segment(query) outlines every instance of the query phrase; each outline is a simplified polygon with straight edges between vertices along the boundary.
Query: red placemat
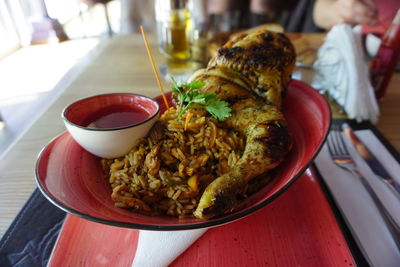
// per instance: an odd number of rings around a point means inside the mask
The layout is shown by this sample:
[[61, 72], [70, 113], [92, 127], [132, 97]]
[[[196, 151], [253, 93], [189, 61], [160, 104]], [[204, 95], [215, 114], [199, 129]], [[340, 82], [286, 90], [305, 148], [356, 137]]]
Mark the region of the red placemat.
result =
[[[249, 216], [229, 224], [210, 229], [172, 263], [172, 266], [318, 266], [356, 266], [355, 262], [340, 228], [320, 186], [314, 172], [308, 169], [283, 195], [262, 209]], [[138, 230], [120, 228], [96, 223], [68, 215], [56, 244], [49, 262], [49, 266], [131, 266], [137, 245]]]

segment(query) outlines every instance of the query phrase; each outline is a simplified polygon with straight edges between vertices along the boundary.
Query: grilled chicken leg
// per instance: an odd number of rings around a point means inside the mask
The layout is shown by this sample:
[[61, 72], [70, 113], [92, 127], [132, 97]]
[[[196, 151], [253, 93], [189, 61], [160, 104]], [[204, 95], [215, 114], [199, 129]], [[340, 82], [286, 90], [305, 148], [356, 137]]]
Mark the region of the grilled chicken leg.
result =
[[246, 146], [242, 156], [234, 168], [227, 173], [219, 177], [207, 186], [194, 213], [197, 218], [207, 218], [223, 214], [234, 209], [248, 182], [255, 177], [279, 165], [291, 148], [291, 139], [281, 110], [282, 97], [290, 81], [290, 76], [294, 67], [295, 59], [294, 49], [291, 43], [283, 34], [266, 31], [258, 31], [258, 32], [240, 36], [229, 42], [219, 50], [217, 56], [210, 61], [208, 67], [195, 73], [191, 80], [202, 80], [206, 84], [200, 89], [204, 92], [213, 92], [221, 99], [231, 103], [232, 116], [224, 122], [225, 126], [237, 130], [246, 136]]

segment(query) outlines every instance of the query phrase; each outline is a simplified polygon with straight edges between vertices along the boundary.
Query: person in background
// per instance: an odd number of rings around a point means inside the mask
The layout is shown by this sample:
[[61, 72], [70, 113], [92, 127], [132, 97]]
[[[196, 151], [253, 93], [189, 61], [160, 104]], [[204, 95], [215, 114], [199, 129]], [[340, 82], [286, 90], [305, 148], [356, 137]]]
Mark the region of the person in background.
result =
[[147, 32], [154, 32], [156, 28], [156, 24], [154, 8], [154, 0], [120, 0], [121, 5], [120, 24], [120, 34], [140, 33], [140, 25], [143, 25]]
[[283, 1], [275, 0], [212, 0], [206, 0], [206, 4], [207, 12], [210, 18], [210, 24], [212, 29], [217, 32], [220, 31], [229, 31], [237, 29], [244, 29], [266, 23], [282, 23], [282, 16], [290, 10], [294, 8], [298, 0], [287, 0]]
[[345, 23], [353, 25], [359, 24], [363, 25], [363, 33], [373, 33], [379, 35], [383, 34], [392, 21], [397, 11], [400, 7], [400, 0], [316, 0], [313, 12], [313, 18], [316, 25], [324, 29], [328, 30], [335, 25]]
[[[226, 32], [254, 27], [262, 24], [273, 23], [282, 25], [287, 32], [311, 32], [322, 31], [313, 24], [312, 13], [315, 0], [187, 0], [194, 17], [200, 17], [201, 23], [207, 24], [207, 28], [215, 33]], [[128, 34], [139, 31], [139, 26], [143, 24], [147, 31], [153, 31], [155, 28], [154, 0], [121, 0], [121, 26], [120, 33], [124, 34]]]

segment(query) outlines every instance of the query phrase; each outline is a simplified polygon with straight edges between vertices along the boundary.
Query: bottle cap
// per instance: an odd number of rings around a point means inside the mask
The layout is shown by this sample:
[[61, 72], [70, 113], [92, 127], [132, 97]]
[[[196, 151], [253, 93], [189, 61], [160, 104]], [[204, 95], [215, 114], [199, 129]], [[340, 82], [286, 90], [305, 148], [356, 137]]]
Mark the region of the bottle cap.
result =
[[181, 9], [186, 8], [187, 2], [187, 0], [170, 0], [171, 9]]

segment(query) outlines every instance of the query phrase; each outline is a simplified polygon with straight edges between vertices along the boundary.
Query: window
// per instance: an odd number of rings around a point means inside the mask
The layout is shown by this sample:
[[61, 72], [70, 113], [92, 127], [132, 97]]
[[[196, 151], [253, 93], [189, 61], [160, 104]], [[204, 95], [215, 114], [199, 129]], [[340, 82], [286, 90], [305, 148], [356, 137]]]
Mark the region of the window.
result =
[[3, 58], [11, 52], [25, 45], [29, 44], [30, 40], [29, 28], [27, 23], [24, 17], [22, 6], [20, 1], [10, 0], [0, 0], [0, 58]]

